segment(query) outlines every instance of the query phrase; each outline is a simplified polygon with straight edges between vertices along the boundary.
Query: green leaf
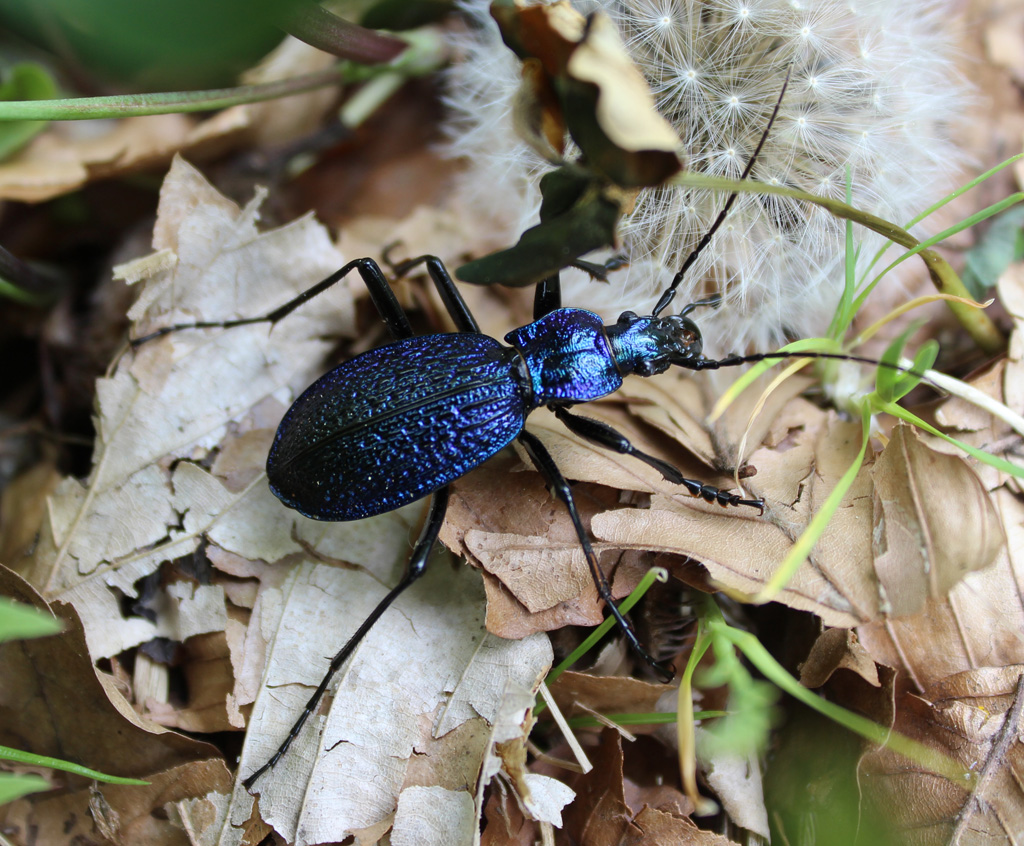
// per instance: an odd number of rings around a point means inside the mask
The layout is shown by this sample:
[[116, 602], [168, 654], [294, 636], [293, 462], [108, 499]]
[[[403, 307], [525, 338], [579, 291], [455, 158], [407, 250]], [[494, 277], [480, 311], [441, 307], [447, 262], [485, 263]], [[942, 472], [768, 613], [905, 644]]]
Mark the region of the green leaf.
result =
[[[566, 267], [573, 261], [589, 252], [615, 243], [617, 225], [621, 214], [621, 206], [603, 191], [597, 181], [587, 181], [578, 195], [578, 199], [564, 211], [542, 220], [538, 225], [526, 230], [514, 246], [472, 261], [459, 267], [455, 274], [458, 279], [469, 284], [484, 285], [498, 284], [520, 287], [533, 285]], [[550, 189], [556, 187], [561, 192], [567, 190], [561, 181], [553, 181], [564, 169], [546, 175], [542, 181], [545, 203], [562, 206], [565, 198], [560, 195], [556, 203], [549, 200]]]
[[27, 605], [15, 602], [5, 598], [0, 598], [0, 642], [14, 639], [42, 637], [58, 633], [62, 630], [63, 624], [51, 615], [37, 610]]
[[379, 0], [363, 13], [360, 22], [362, 26], [373, 29], [384, 29], [392, 31], [403, 31], [420, 27], [435, 23], [455, 10], [455, 0]]
[[[899, 369], [900, 360], [903, 356], [903, 348], [906, 344], [908, 338], [921, 328], [921, 323], [917, 321], [908, 326], [886, 349], [882, 359], [883, 367], [879, 367], [875, 379], [875, 393], [882, 402], [894, 402], [900, 398], [896, 396], [896, 387], [897, 381], [902, 374]], [[898, 396], [902, 397], [907, 391]]]
[[[42, 66], [32, 63], [20, 63], [10, 68], [0, 83], [0, 101], [48, 100], [56, 97], [57, 87], [53, 79]], [[6, 159], [26, 144], [46, 127], [46, 121], [22, 120], [0, 124], [0, 160]]]

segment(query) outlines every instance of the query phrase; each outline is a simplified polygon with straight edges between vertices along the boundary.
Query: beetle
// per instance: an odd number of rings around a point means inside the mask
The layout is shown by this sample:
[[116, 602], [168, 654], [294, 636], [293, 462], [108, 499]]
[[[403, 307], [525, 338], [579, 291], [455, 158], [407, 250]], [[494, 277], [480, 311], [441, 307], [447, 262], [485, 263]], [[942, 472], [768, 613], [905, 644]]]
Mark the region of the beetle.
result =
[[[673, 673], [655, 661], [641, 645], [630, 622], [619, 612], [575, 505], [571, 487], [542, 442], [524, 427], [528, 414], [545, 406], [572, 432], [604, 448], [643, 461], [693, 495], [727, 507], [765, 508], [763, 499], [746, 499], [683, 475], [676, 467], [639, 449], [607, 423], [576, 414], [571, 407], [614, 393], [627, 375], [652, 376], [675, 366], [702, 371], [789, 356], [863, 360], [853, 356], [823, 353], [760, 353], [716, 359], [705, 358], [700, 330], [689, 315], [699, 307], [717, 307], [721, 298], [711, 297], [685, 306], [677, 315], [659, 316], [670, 303], [689, 259], [647, 317], [626, 310], [610, 326], [591, 311], [562, 307], [557, 274], [536, 287], [533, 322], [507, 333], [504, 344], [482, 333], [441, 259], [426, 254], [393, 266], [399, 276], [424, 264], [458, 332], [417, 336], [376, 260], [358, 258], [269, 314], [238, 320], [170, 325], [133, 341], [136, 346], [158, 336], [183, 329], [235, 326], [277, 321], [356, 270], [395, 342], [358, 355], [322, 376], [300, 395], [281, 421], [266, 461], [270, 489], [284, 504], [315, 520], [355, 521], [386, 512], [430, 495], [428, 516], [399, 583], [388, 592], [339, 651], [283, 742], [269, 760], [242, 781], [247, 790], [282, 758], [315, 709], [334, 676], [387, 608], [423, 574], [445, 517], [451, 484], [516, 439], [568, 513], [599, 594], [636, 654], [668, 680]], [[702, 249], [727, 212], [728, 204], [696, 249]]]
[[[574, 502], [571, 487], [542, 442], [524, 427], [528, 414], [545, 406], [573, 433], [597, 445], [644, 462], [693, 495], [726, 507], [765, 508], [762, 499], [748, 499], [685, 476], [674, 466], [637, 448], [609, 424], [574, 413], [573, 407], [614, 393], [627, 375], [652, 376], [675, 366], [697, 371], [793, 356], [868, 361], [854, 356], [824, 353], [761, 353], [717, 359], [705, 358], [700, 330], [689, 315], [701, 307], [718, 307], [721, 297], [714, 296], [686, 305], [678, 314], [663, 316], [690, 265], [721, 225], [737, 195], [733, 194], [647, 316], [625, 311], [610, 326], [589, 310], [562, 307], [558, 273], [546, 278], [536, 287], [533, 322], [508, 333], [502, 342], [483, 334], [441, 259], [427, 254], [392, 266], [398, 276], [424, 265], [458, 331], [417, 336], [376, 260], [358, 258], [273, 311], [259, 317], [170, 325], [131, 342], [135, 346], [176, 330], [275, 323], [355, 270], [394, 341], [351, 359], [321, 377], [299, 396], [281, 421], [266, 461], [270, 489], [284, 504], [315, 520], [352, 521], [388, 512], [430, 495], [428, 516], [399, 583], [388, 592], [339, 651], [276, 753], [242, 781], [247, 790], [281, 759], [316, 708], [334, 676], [385, 611], [423, 574], [447, 512], [450, 484], [516, 440], [568, 513], [598, 592], [635, 653], [669, 681], [673, 673], [653, 659], [617, 607]], [[760, 148], [759, 143], [740, 179], [747, 178]], [[767, 137], [778, 103], [760, 143]]]

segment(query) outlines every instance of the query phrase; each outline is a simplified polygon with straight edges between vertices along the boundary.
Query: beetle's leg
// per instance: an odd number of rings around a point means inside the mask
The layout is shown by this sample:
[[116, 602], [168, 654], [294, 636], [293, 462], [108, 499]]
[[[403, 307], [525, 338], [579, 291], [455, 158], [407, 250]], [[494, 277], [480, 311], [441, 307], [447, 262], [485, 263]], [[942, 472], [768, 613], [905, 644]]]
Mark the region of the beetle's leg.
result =
[[667, 681], [671, 680], [675, 672], [655, 660], [642, 646], [632, 626], [621, 613], [612, 598], [610, 586], [599, 564], [576, 507], [569, 484], [540, 440], [524, 429], [518, 437], [537, 469], [543, 477], [555, 496], [565, 504], [582, 548], [600, 597], [605, 603], [626, 637], [633, 651]]
[[575, 414], [562, 407], [554, 407], [553, 411], [561, 422], [571, 431], [580, 436], [609, 450], [637, 458], [660, 472], [666, 480], [674, 484], [685, 486], [691, 495], [700, 497], [709, 503], [716, 502], [722, 506], [747, 506], [760, 509], [762, 515], [766, 504], [760, 499], [743, 499], [737, 494], [721, 491], [717, 487], [692, 479], [684, 477], [680, 471], [671, 464], [637, 449], [626, 437], [604, 422]]
[[369, 258], [359, 258], [348, 263], [331, 275], [272, 311], [260, 316], [223, 321], [205, 321], [167, 326], [140, 338], [130, 340], [134, 347], [158, 337], [185, 329], [210, 328], [228, 328], [264, 322], [275, 323], [288, 315], [297, 308], [338, 282], [355, 268], [366, 285], [377, 311], [396, 340], [409, 337], [414, 334], [409, 320], [395, 297], [385, 276], [376, 262]]
[[425, 264], [428, 272], [447, 310], [459, 332], [466, 332], [480, 334], [480, 329], [457, 287], [443, 263], [438, 257], [431, 255], [423, 255], [394, 264], [385, 257], [397, 277], [402, 277], [419, 264]]
[[560, 273], [556, 273], [544, 279], [536, 286], [534, 304], [533, 319], [538, 320], [561, 307]]
[[393, 601], [425, 572], [427, 561], [437, 539], [447, 511], [449, 499], [449, 488], [446, 486], [433, 493], [428, 518], [414, 548], [402, 579], [378, 604], [332, 660], [326, 673], [307, 703], [303, 711], [278, 749], [265, 764], [243, 780], [244, 787], [249, 791], [259, 776], [274, 766], [286, 752], [323, 696], [337, 670], [343, 665], [376, 622]]

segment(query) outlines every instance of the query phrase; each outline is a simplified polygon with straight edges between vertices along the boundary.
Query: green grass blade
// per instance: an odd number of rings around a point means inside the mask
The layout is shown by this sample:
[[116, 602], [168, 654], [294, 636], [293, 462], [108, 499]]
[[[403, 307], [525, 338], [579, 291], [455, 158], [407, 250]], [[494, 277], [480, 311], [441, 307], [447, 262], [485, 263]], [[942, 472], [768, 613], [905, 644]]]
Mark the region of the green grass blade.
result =
[[0, 773], [0, 805], [10, 802], [32, 793], [42, 792], [50, 789], [51, 785], [46, 779], [34, 774], [22, 774]]
[[63, 624], [50, 614], [42, 612], [30, 606], [0, 597], [0, 643], [14, 639], [42, 637], [58, 633], [63, 629]]
[[[681, 781], [684, 791], [699, 811], [710, 810], [711, 804], [701, 795], [697, 785], [696, 770], [696, 714], [693, 707], [693, 679], [699, 664], [712, 643], [712, 639], [708, 631], [706, 618], [703, 614], [699, 619], [697, 635], [677, 690], [677, 740]], [[713, 601], [708, 597], [701, 605], [713, 605]]]
[[1024, 159], [1024, 153], [1010, 157], [989, 170], [976, 177], [926, 209], [906, 224], [903, 228], [908, 229], [925, 219], [933, 213], [947, 204], [1006, 168]]
[[[860, 293], [854, 303], [854, 311], [858, 310], [876, 285], [892, 270], [904, 261], [927, 250], [944, 240], [1015, 205], [1024, 199], [1024, 192], [1017, 192], [939, 233], [913, 246], [882, 270]], [[945, 291], [969, 298], [969, 292], [964, 288], [961, 292]]]
[[[717, 400], [709, 414], [709, 421], [715, 421], [735, 399], [764, 373], [786, 359], [771, 359], [754, 364], [733, 382], [725, 392]], [[820, 337], [795, 341], [780, 348], [779, 352], [818, 352], [841, 353], [843, 348], [836, 342], [828, 338]]]
[[1024, 467], [1020, 467], [950, 436], [942, 432], [904, 408], [894, 403], [880, 403], [876, 409], [880, 412], [890, 414], [914, 426], [922, 429], [937, 437], [942, 439], [980, 461], [1000, 471], [1018, 478], [1024, 478]]
[[[550, 687], [558, 677], [568, 669], [596, 644], [616, 623], [615, 618], [610, 616], [597, 626], [591, 633], [573, 652], [548, 674], [544, 682]], [[618, 606], [621, 613], [626, 614], [651, 587], [655, 581], [666, 582], [668, 578], [668, 573], [664, 568], [652, 567], [644, 576], [636, 587]], [[543, 702], [538, 702], [534, 714], [541, 714], [546, 707]]]
[[769, 681], [804, 704], [871, 742], [883, 746], [968, 789], [974, 784], [975, 775], [946, 755], [822, 698], [805, 687], [779, 664], [753, 634], [723, 624], [715, 626], [716, 632], [729, 639]]
[[150, 782], [137, 779], [112, 776], [83, 766], [59, 759], [30, 753], [4, 746], [0, 746], [0, 759], [12, 761], [19, 763], [56, 769], [107, 783], [123, 785], [146, 785]]
[[897, 373], [897, 378], [894, 385], [892, 401], [895, 402], [899, 400], [921, 383], [924, 374], [932, 368], [938, 356], [939, 350], [939, 344], [934, 339], [930, 339], [922, 345], [915, 356], [910, 372]]
[[870, 411], [865, 403], [862, 407], [862, 423], [863, 431], [862, 444], [857, 457], [840, 479], [821, 507], [815, 514], [804, 531], [793, 545], [776, 572], [762, 589], [752, 598], [751, 602], [760, 603], [771, 601], [788, 583], [799, 568], [806, 560], [840, 505], [841, 501], [852, 485], [863, 463], [870, 438]]

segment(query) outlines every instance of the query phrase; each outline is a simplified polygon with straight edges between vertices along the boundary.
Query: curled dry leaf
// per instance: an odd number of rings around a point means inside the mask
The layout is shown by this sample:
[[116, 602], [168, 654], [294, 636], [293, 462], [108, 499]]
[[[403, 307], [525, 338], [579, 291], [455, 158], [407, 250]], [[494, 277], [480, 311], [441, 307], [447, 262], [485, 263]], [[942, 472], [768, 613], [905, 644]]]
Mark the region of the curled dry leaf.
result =
[[1024, 505], [1011, 493], [1004, 489], [996, 492], [993, 499], [1002, 525], [1007, 531], [1007, 543], [992, 567], [969, 574], [942, 600], [929, 600], [919, 613], [898, 619], [881, 620], [858, 628], [859, 639], [874, 660], [900, 670], [917, 690], [923, 690], [939, 680], [968, 670], [1024, 663], [1024, 599]]
[[816, 639], [807, 658], [800, 667], [800, 680], [803, 685], [812, 689], [822, 687], [837, 669], [847, 669], [854, 672], [870, 684], [876, 687], [880, 684], [877, 666], [859, 641], [855, 632], [845, 629], [827, 629]]
[[521, 7], [497, 4], [491, 8], [507, 44], [525, 61], [524, 83], [517, 96], [517, 125], [526, 129], [526, 139], [546, 158], [561, 155], [566, 127], [587, 158], [588, 165], [605, 174], [614, 184], [625, 187], [658, 185], [681, 168], [676, 153], [681, 141], [671, 126], [658, 112], [648, 84], [627, 53], [617, 29], [603, 12], [585, 18], [564, 1], [546, 6]]
[[594, 86], [598, 92], [595, 118], [600, 128], [614, 145], [622, 150], [633, 152], [646, 152], [648, 158], [654, 158], [655, 150], [661, 153], [657, 158], [664, 170], [626, 181], [619, 177], [614, 180], [620, 184], [649, 184], [662, 181], [679, 168], [675, 154], [680, 145], [678, 134], [657, 110], [649, 85], [626, 51], [617, 28], [604, 14], [595, 14], [589, 21], [585, 38], [569, 58], [566, 69], [568, 77]]
[[[38, 544], [22, 568], [47, 597], [71, 602], [81, 614], [92, 659], [112, 656], [159, 636], [186, 642], [185, 654], [196, 672], [213, 662], [218, 670], [209, 688], [199, 685], [187, 710], [175, 714], [166, 702], [148, 706], [166, 723], [194, 728], [249, 726], [239, 768], [244, 777], [266, 761], [288, 733], [334, 654], [404, 570], [423, 504], [354, 524], [315, 522], [283, 507], [269, 491], [263, 471], [267, 446], [287, 405], [322, 369], [335, 337], [352, 332], [352, 294], [342, 284], [276, 325], [182, 331], [126, 352], [99, 386], [94, 470], [84, 482], [64, 479], [51, 497]], [[506, 687], [531, 691], [551, 663], [550, 643], [542, 636], [507, 642], [484, 631], [480, 579], [472, 570], [451, 567], [440, 554], [427, 575], [381, 620], [336, 681], [336, 688], [279, 764], [255, 785], [259, 803], [237, 783], [228, 797], [209, 795], [203, 838], [225, 844], [258, 841], [268, 824], [291, 843], [337, 842], [355, 833], [385, 835], [393, 821], [399, 838], [415, 836], [424, 798], [446, 790], [443, 806], [469, 825], [475, 823], [484, 759], [495, 740], [488, 734], [507, 698]], [[164, 185], [154, 239], [155, 254], [119, 270], [146, 285], [131, 313], [136, 336], [168, 324], [264, 314], [344, 264], [322, 228], [308, 217], [264, 234], [255, 229], [260, 197], [241, 210], [210, 187], [194, 169], [178, 159]], [[149, 577], [176, 571], [167, 562], [189, 559], [202, 549], [215, 569], [197, 578], [160, 583]], [[122, 612], [124, 596], [157, 608], [156, 620]], [[505, 733], [523, 735], [528, 706], [521, 706], [505, 720]], [[399, 800], [406, 786], [417, 789], [405, 803]]]
[[106, 131], [97, 136], [91, 121], [54, 123], [21, 151], [0, 165], [0, 198], [25, 202], [41, 202], [81, 188], [91, 180], [137, 169], [168, 158], [185, 146], [194, 126], [194, 120], [184, 115], [173, 114], [130, 118], [110, 123]]

